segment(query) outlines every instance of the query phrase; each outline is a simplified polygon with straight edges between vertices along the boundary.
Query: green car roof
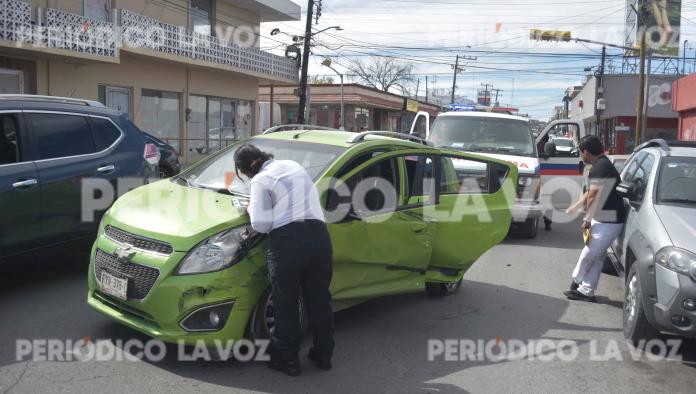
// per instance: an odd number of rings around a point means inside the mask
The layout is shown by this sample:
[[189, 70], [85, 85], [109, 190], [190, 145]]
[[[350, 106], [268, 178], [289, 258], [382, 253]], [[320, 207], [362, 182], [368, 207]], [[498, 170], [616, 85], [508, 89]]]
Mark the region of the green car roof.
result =
[[[253, 138], [266, 138], [280, 140], [298, 140], [308, 142], [319, 143], [349, 148], [361, 144], [367, 144], [375, 141], [380, 142], [389, 141], [390, 144], [411, 148], [432, 148], [427, 146], [413, 142], [377, 135], [366, 138], [363, 142], [355, 143], [347, 142], [350, 138], [355, 136], [358, 133], [334, 130], [292, 130], [288, 131], [281, 131], [268, 134], [254, 136]], [[295, 138], [296, 134], [299, 137]]]

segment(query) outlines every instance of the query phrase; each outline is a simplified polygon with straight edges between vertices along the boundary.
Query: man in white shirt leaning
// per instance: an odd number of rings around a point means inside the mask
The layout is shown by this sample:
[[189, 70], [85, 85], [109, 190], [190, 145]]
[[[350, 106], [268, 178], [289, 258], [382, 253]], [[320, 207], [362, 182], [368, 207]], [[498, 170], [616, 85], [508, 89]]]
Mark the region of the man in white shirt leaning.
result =
[[274, 160], [273, 156], [249, 144], [239, 146], [234, 156], [236, 171], [251, 179], [249, 212], [252, 228], [257, 232], [268, 233], [270, 238], [267, 261], [273, 300], [274, 324], [273, 334], [275, 341], [271, 355], [270, 367], [293, 376], [301, 374], [298, 354], [300, 342], [298, 300], [301, 291], [309, 313], [309, 319], [313, 337], [313, 345], [308, 355], [322, 370], [330, 370], [334, 345], [334, 331], [329, 286], [332, 276], [332, 249], [330, 237], [326, 227], [317, 189], [307, 171], [298, 163], [288, 160]]

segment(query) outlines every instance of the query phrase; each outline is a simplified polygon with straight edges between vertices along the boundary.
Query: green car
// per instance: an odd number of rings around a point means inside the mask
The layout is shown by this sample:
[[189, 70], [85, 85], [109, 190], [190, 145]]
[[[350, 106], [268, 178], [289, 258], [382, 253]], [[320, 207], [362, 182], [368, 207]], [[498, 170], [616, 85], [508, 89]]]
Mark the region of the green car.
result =
[[[442, 296], [458, 290], [464, 273], [484, 252], [504, 239], [508, 231], [517, 182], [517, 167], [506, 162], [470, 154], [433, 148], [409, 136], [380, 132], [353, 133], [323, 130], [283, 131], [253, 137], [247, 141], [281, 159], [293, 160], [304, 166], [318, 185], [334, 249], [334, 271], [331, 289], [335, 311], [381, 296], [426, 290], [430, 296]], [[212, 155], [175, 177], [141, 187], [120, 197], [102, 219], [90, 261], [88, 305], [127, 326], [166, 342], [192, 344], [247, 338], [267, 338], [273, 323], [273, 307], [266, 270], [267, 237], [251, 231], [246, 211], [248, 183], [235, 176], [233, 157], [237, 144]], [[299, 312], [305, 325], [303, 301], [299, 300]]]

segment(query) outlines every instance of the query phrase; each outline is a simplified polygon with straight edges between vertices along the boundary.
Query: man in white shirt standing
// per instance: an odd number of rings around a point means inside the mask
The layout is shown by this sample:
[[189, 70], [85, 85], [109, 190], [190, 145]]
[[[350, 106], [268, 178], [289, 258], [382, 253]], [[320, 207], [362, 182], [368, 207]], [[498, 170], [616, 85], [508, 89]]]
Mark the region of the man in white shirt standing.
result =
[[274, 324], [273, 335], [276, 339], [271, 356], [270, 367], [292, 376], [300, 375], [301, 371], [298, 354], [300, 341], [298, 303], [301, 288], [304, 301], [307, 306], [314, 344], [308, 355], [322, 370], [330, 370], [334, 344], [333, 336], [334, 332], [329, 286], [332, 276], [332, 248], [317, 190], [306, 170], [296, 162], [288, 160], [274, 160], [272, 155], [263, 152], [253, 145], [247, 144], [239, 147], [234, 156], [236, 170], [251, 179], [249, 213], [252, 227], [255, 231], [269, 234], [270, 239], [267, 262], [274, 306]]

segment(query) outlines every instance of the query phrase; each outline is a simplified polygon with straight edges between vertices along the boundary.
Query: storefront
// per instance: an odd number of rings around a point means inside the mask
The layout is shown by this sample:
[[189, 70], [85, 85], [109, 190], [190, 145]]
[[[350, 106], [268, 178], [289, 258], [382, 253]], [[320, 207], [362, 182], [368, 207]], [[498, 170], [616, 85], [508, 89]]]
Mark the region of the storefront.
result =
[[693, 93], [696, 91], [696, 73], [682, 78], [674, 82], [673, 87], [673, 110], [679, 113], [679, 132], [678, 136], [680, 140], [691, 141], [696, 141], [696, 94]]
[[[439, 111], [438, 105], [407, 99], [412, 105], [406, 106], [406, 97], [356, 84], [345, 84], [343, 90], [345, 125], [346, 131], [378, 130], [407, 132], [415, 115], [416, 111], [427, 111], [433, 119]], [[260, 86], [259, 91], [259, 131], [271, 126], [269, 104], [272, 99], [275, 109], [272, 125], [295, 123], [297, 116], [299, 98], [295, 95], [297, 87], [274, 87], [272, 98], [270, 86]], [[341, 125], [341, 90], [340, 85], [332, 84], [310, 85], [310, 115], [307, 123], [315, 125], [339, 129]]]

